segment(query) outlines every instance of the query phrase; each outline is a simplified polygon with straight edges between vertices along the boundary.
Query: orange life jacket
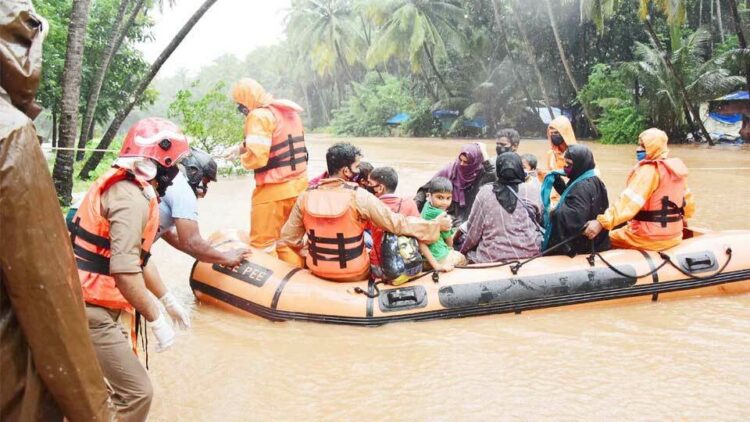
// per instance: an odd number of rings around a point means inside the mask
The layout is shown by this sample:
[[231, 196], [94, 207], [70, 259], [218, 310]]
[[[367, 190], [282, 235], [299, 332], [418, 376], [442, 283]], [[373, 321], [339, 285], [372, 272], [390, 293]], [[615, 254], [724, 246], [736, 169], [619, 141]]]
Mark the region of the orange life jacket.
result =
[[309, 188], [302, 206], [304, 226], [307, 232], [309, 253], [306, 259], [308, 269], [314, 274], [331, 281], [351, 281], [359, 275], [366, 277], [369, 270], [369, 258], [364, 245], [364, 237], [365, 223], [359, 219], [354, 203], [357, 186], [345, 184], [339, 189], [328, 189], [317, 187]]
[[[122, 181], [136, 183], [143, 189], [149, 184], [137, 179], [124, 169], [113, 168], [99, 178], [90, 188], [68, 227], [74, 251], [85, 302], [112, 309], [120, 309], [130, 312], [134, 311], [131, 304], [123, 297], [110, 273], [109, 267], [111, 254], [110, 243], [110, 222], [101, 215], [103, 194], [114, 184]], [[155, 197], [150, 199], [148, 220], [142, 236], [141, 266], [145, 266], [150, 256], [149, 252], [159, 225], [158, 201]]]
[[686, 176], [674, 171], [674, 167], [685, 168], [684, 164], [676, 157], [663, 160], [643, 160], [629, 173], [628, 182], [638, 167], [649, 165], [655, 165], [659, 179], [659, 186], [646, 201], [643, 207], [629, 223], [630, 230], [638, 236], [653, 239], [671, 239], [682, 235], [685, 201], [684, 196], [686, 188]]
[[306, 174], [308, 157], [308, 153], [305, 145], [303, 125], [300, 117], [297, 111], [287, 108], [270, 105], [264, 107], [271, 111], [276, 119], [276, 126], [272, 135], [269, 158], [266, 165], [254, 171], [256, 186], [286, 182]]

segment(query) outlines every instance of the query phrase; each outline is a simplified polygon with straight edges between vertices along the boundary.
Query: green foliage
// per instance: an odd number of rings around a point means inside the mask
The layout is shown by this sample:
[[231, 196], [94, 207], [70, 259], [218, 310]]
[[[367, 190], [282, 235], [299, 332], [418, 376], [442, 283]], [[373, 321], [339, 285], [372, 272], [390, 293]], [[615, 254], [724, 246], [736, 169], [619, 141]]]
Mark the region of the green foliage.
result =
[[579, 101], [590, 105], [595, 118], [599, 117], [606, 110], [619, 107], [625, 104], [631, 99], [632, 95], [631, 91], [626, 85], [626, 80], [624, 72], [619, 69], [613, 69], [610, 65], [599, 63], [594, 66], [586, 84], [580, 91], [578, 98]]
[[637, 143], [638, 135], [647, 128], [645, 116], [635, 107], [628, 105], [622, 105], [624, 106], [607, 108], [602, 114], [601, 118], [597, 119], [597, 124], [602, 136], [600, 141], [605, 144], [616, 144]]
[[335, 111], [331, 126], [334, 134], [360, 136], [384, 136], [389, 134], [389, 129], [385, 121], [399, 113], [408, 113], [411, 117], [411, 122], [405, 124], [403, 130], [420, 130], [424, 124], [424, 113], [429, 114], [429, 102], [416, 100], [410, 95], [408, 87], [405, 81], [389, 75], [384, 75], [385, 84], [374, 74], [369, 74], [364, 83], [354, 85], [356, 94], [346, 100], [341, 108]]
[[218, 146], [228, 146], [236, 143], [242, 139], [243, 131], [243, 117], [237, 110], [235, 105], [229, 98], [226, 87], [222, 81], [215, 85], [203, 96], [196, 98], [190, 90], [182, 90], [178, 91], [174, 100], [169, 108], [169, 116], [176, 118], [180, 121], [180, 125], [184, 132], [197, 140], [201, 148], [210, 153]]

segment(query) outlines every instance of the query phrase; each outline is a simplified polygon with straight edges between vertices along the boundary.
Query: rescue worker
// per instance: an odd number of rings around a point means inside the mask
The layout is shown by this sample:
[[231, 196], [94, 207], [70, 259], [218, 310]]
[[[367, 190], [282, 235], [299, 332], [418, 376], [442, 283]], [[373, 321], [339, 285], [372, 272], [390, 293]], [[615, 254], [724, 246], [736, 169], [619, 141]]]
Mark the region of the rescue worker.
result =
[[[610, 230], [609, 236], [613, 248], [618, 248], [661, 251], [675, 246], [681, 243], [686, 220], [693, 216], [695, 208], [694, 198], [687, 185], [688, 169], [679, 158], [668, 158], [668, 138], [665, 132], [652, 127], [639, 135], [639, 145], [636, 152], [637, 164], [628, 176], [626, 188], [616, 202], [594, 220], [588, 222], [584, 231], [585, 236], [590, 239], [595, 238], [603, 229]], [[627, 222], [626, 226], [616, 229], [616, 227]]]
[[281, 233], [281, 242], [299, 252], [304, 246], [303, 239], [307, 234], [307, 266], [313, 274], [329, 280], [342, 282], [364, 280], [368, 278], [370, 271], [369, 256], [364, 245], [364, 231], [368, 223], [390, 233], [415, 237], [419, 240], [431, 243], [437, 240], [441, 230], [450, 230], [452, 222], [448, 214], [430, 222], [393, 213], [388, 207], [371, 193], [352, 182], [358, 174], [361, 155], [360, 150], [348, 143], [337, 143], [330, 147], [326, 154], [327, 169], [331, 177], [323, 180], [319, 186], [310, 188], [299, 196]]
[[[244, 258], [250, 254], [250, 248], [240, 248], [223, 251], [217, 250], [201, 236], [198, 222], [197, 199], [202, 198], [207, 194], [209, 182], [217, 180], [217, 164], [210, 155], [203, 151], [191, 147], [190, 153], [179, 164], [180, 171], [174, 179], [159, 203], [159, 231], [156, 238], [162, 238], [174, 248], [183, 252], [202, 262], [215, 263], [229, 267], [233, 267], [240, 264]], [[162, 299], [166, 309], [174, 309], [173, 323], [184, 328], [190, 328], [190, 318], [173, 293], [166, 291], [158, 291], [154, 293]], [[164, 286], [156, 265], [150, 260], [144, 269], [144, 279], [147, 285]]]
[[573, 129], [570, 120], [564, 116], [558, 116], [549, 123], [547, 130], [547, 137], [550, 144], [550, 149], [547, 153], [547, 171], [562, 170], [566, 167], [566, 163], [564, 155], [568, 147], [577, 143]]
[[286, 221], [299, 194], [307, 188], [307, 168], [308, 154], [305, 145], [303, 125], [299, 113], [303, 110], [300, 106], [289, 100], [274, 99], [256, 80], [246, 78], [241, 80], [232, 88], [232, 98], [238, 104], [238, 108], [246, 117], [244, 129], [244, 140], [239, 149], [240, 157], [243, 167], [249, 170], [254, 170], [255, 188], [252, 198], [250, 240], [250, 245], [277, 256], [281, 259], [295, 265], [302, 265], [299, 257], [289, 248], [276, 245], [282, 227]]
[[[162, 285], [155, 285], [144, 282], [142, 270], [147, 263], [159, 223], [158, 196], [163, 196], [179, 170], [176, 165], [189, 151], [187, 138], [173, 122], [158, 118], [147, 118], [136, 123], [127, 133], [120, 153], [112, 168], [95, 181], [88, 191], [69, 228], [88, 316], [90, 337], [96, 351], [99, 363], [113, 391], [112, 397], [119, 419], [141, 421], [147, 418], [153, 393], [149, 378], [125, 335], [118, 318], [124, 313], [137, 313], [132, 324], [131, 340], [135, 343], [140, 319], [137, 314], [144, 316], [154, 335], [157, 353], [166, 349], [174, 343], [175, 333], [149, 291], [164, 301], [167, 289]], [[167, 302], [167, 312], [175, 319], [180, 320], [186, 313], [180, 304]]]
[[3, 0], [0, 4], [0, 139], [0, 276], [0, 421], [70, 421], [110, 420], [114, 414], [108, 405], [108, 396], [102, 373], [88, 335], [80, 287], [68, 238], [60, 212], [59, 204], [33, 121], [42, 109], [34, 102], [42, 68], [42, 43], [49, 28], [46, 20], [36, 14], [30, 0]]

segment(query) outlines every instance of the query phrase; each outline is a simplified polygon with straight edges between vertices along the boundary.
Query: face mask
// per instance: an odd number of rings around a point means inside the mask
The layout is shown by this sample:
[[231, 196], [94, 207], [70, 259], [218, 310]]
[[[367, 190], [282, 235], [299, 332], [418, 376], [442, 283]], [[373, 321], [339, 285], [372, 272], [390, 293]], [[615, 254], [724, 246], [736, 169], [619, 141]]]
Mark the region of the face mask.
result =
[[646, 159], [646, 151], [645, 151], [640, 150], [636, 151], [636, 157], [637, 161], [641, 161], [645, 159]]
[[237, 108], [240, 113], [246, 116], [250, 113], [249, 112], [248, 108], [241, 104], [238, 104]]
[[172, 181], [176, 176], [179, 170], [176, 166], [168, 167], [164, 167], [160, 165], [157, 165], [157, 173], [155, 179], [157, 183], [156, 191], [159, 197], [163, 197], [166, 193], [167, 188], [172, 185]]
[[550, 139], [551, 139], [552, 144], [555, 146], [559, 146], [563, 144], [564, 142], [564, 138], [559, 134], [553, 134]]
[[573, 167], [572, 166], [570, 167], [564, 167], [564, 172], [568, 178], [569, 177], [570, 177], [573, 171]]
[[507, 152], [512, 152], [512, 146], [506, 145], [496, 145], [496, 151], [497, 155], [500, 155]]
[[350, 167], [348, 167], [351, 173], [351, 175], [348, 181], [354, 183], [358, 183], [361, 177], [361, 176], [358, 170], [356, 172]]

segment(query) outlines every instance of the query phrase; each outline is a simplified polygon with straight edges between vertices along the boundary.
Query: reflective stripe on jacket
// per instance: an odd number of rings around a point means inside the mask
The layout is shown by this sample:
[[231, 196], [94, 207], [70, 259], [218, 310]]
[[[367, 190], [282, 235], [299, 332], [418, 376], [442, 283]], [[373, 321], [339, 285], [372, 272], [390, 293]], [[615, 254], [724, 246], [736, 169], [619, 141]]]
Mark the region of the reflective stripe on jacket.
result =
[[[669, 239], [682, 235], [685, 204], [686, 174], [679, 170], [686, 168], [679, 158], [670, 158], [663, 160], [642, 160], [637, 167], [648, 165], [652, 165], [656, 168], [659, 180], [657, 189], [645, 201], [641, 209], [629, 223], [631, 231], [638, 236], [653, 239]], [[632, 169], [627, 181], [629, 181], [636, 171]]]

